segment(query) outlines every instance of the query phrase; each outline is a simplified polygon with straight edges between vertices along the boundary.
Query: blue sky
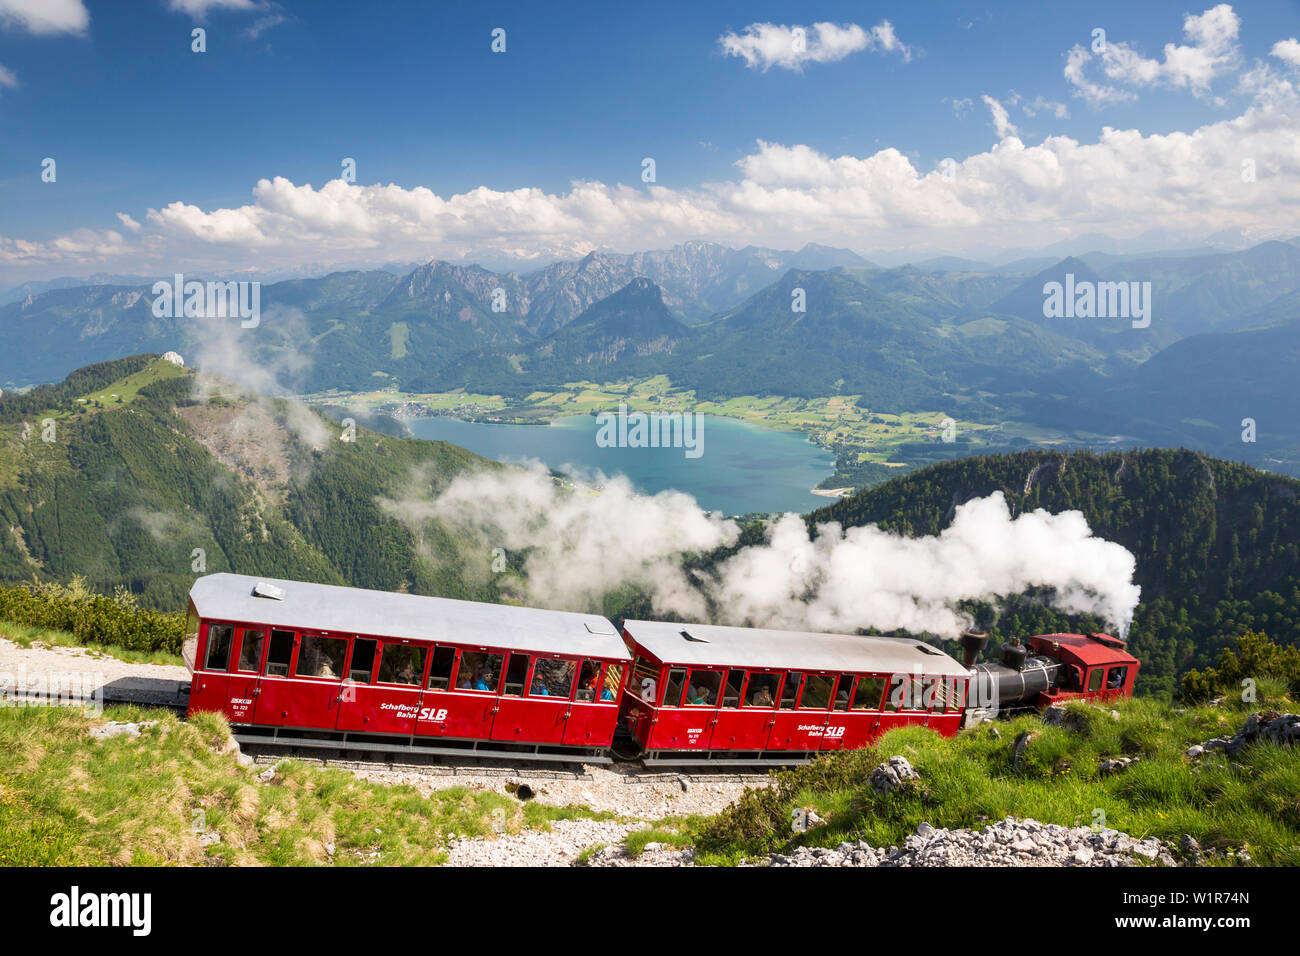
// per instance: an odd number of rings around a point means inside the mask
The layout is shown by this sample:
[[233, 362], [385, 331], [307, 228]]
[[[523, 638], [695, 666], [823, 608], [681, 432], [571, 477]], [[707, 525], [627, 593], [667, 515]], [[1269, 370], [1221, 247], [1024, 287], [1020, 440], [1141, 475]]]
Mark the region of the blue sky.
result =
[[[1216, 19], [1230, 48], [1202, 86], [1162, 52], [1166, 44], [1194, 45], [1184, 19], [1213, 10], [1210, 3], [970, 4], [755, 3], [543, 4], [358, 3], [245, 0], [0, 0], [0, 277], [163, 269], [170, 258], [252, 268], [259, 262], [379, 260], [483, 252], [546, 257], [594, 247], [651, 248], [694, 236], [740, 245], [790, 237], [871, 250], [900, 240], [937, 249], [1024, 244], [1009, 222], [1024, 211], [985, 209], [970, 188], [971, 216], [944, 217], [941, 198], [899, 209], [909, 182], [867, 168], [835, 171], [837, 157], [866, 161], [892, 147], [923, 177], [942, 159], [989, 156], [1008, 134], [1030, 148], [1053, 136], [1096, 145], [1105, 127], [1138, 131], [1148, 142], [1232, 121], [1254, 109], [1288, 110], [1299, 82], [1285, 42], [1300, 33], [1300, 3], [1239, 1]], [[722, 39], [762, 25], [889, 25], [896, 47], [873, 43], [837, 59], [763, 68], [724, 52]], [[653, 156], [661, 195], [652, 210], [639, 200], [604, 214], [568, 200], [574, 180], [646, 192], [640, 160]], [[1114, 200], [1098, 215], [1083, 200], [1049, 212], [1045, 240], [1085, 232], [1116, 232]], [[1115, 94], [1101, 101], [1065, 76], [1071, 48], [1088, 48], [1097, 27], [1132, 57], [1089, 61], [1090, 82]], [[482, 187], [499, 195], [486, 227], [469, 222], [462, 209], [420, 208], [420, 187], [447, 201]], [[314, 210], [302, 226], [295, 205], [320, 205], [323, 184], [338, 177], [342, 157], [356, 158], [358, 198], [330, 199], [358, 209]], [[1285, 133], [1276, 121], [1260, 161], [1286, 184], [1261, 209], [1293, 197]], [[816, 192], [856, 183], [867, 191], [851, 221], [798, 212], [805, 199], [852, 211], [856, 201]], [[1233, 199], [1227, 225], [1267, 232], [1274, 223]], [[986, 174], [985, 195], [1001, 187], [975, 164], [962, 168], [962, 184]], [[207, 53], [190, 52], [192, 27], [207, 29]], [[1031, 219], [1041, 216], [1042, 184], [1019, 185], [1033, 191]], [[506, 53], [491, 53], [491, 30], [506, 29]], [[56, 183], [39, 179], [44, 156], [57, 161]], [[1181, 231], [1168, 216], [1131, 226]], [[173, 218], [150, 221], [149, 212], [180, 203]], [[283, 188], [254, 196], [258, 182], [277, 178]], [[720, 201], [707, 188], [728, 183], [736, 194]], [[456, 228], [422, 227], [446, 212]], [[764, 154], [760, 142], [807, 153]], [[828, 168], [788, 170], [811, 157]], [[389, 216], [384, 203], [413, 207]]]

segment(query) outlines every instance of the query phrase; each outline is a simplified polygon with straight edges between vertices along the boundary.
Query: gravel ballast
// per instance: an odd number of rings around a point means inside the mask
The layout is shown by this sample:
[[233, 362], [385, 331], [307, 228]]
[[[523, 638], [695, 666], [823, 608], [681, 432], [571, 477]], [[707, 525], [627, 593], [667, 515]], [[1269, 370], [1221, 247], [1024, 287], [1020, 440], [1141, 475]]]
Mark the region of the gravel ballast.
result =
[[979, 831], [939, 829], [924, 822], [897, 847], [874, 848], [865, 842], [843, 843], [834, 848], [800, 848], [789, 854], [773, 854], [765, 860], [749, 861], [750, 866], [766, 864], [781, 867], [857, 866], [861, 867], [964, 866], [1066, 866], [1107, 867], [1132, 866], [1147, 863], [1170, 866], [1178, 865], [1168, 846], [1153, 837], [1141, 841], [1113, 829], [1073, 828], [1008, 817]]

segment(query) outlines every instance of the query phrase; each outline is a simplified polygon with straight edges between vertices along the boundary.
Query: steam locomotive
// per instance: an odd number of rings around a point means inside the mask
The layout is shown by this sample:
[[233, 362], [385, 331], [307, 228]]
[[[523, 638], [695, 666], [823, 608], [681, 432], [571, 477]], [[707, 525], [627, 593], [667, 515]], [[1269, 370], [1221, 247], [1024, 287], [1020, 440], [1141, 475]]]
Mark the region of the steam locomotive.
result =
[[638, 759], [648, 765], [761, 765], [798, 763], [824, 751], [866, 746], [891, 727], [923, 724], [945, 735], [997, 713], [1069, 700], [1130, 696], [1139, 665], [1119, 639], [1103, 634], [1047, 634], [1005, 644], [996, 663], [974, 663], [989, 641], [986, 635], [964, 635], [962, 662], [921, 640], [629, 620], [619, 629], [601, 616], [220, 573], [201, 577], [190, 591], [183, 656], [192, 675], [188, 712], [215, 711], [225, 714], [240, 742], [371, 752], [607, 763], [615, 759]]

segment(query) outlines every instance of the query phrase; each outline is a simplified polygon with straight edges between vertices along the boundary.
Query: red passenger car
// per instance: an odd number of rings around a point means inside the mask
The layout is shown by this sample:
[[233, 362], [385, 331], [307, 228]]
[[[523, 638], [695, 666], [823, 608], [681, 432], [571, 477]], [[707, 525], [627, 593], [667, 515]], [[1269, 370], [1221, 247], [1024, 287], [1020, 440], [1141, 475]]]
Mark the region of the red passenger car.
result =
[[183, 655], [192, 677], [189, 710], [224, 712], [240, 741], [363, 750], [521, 756], [606, 763], [630, 656], [613, 624], [599, 616], [224, 574], [201, 577], [191, 589]]
[[949, 736], [960, 728], [968, 671], [946, 653], [919, 640], [626, 620], [623, 635], [636, 660], [620, 708], [620, 720], [647, 764], [785, 763], [810, 758], [820, 751], [862, 747], [896, 725], [922, 724]]

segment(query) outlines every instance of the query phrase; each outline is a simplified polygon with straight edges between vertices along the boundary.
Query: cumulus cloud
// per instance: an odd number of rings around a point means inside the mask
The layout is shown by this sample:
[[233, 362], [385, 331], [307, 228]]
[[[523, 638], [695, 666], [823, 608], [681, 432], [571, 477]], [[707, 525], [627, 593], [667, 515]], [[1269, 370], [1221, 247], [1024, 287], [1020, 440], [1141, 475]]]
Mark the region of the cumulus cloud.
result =
[[1280, 59], [1294, 66], [1300, 66], [1300, 41], [1293, 37], [1276, 43], [1271, 50], [1271, 55]]
[[[1130, 43], [1103, 39], [1090, 50], [1076, 44], [1068, 53], [1064, 77], [1075, 89], [1075, 93], [1095, 106], [1135, 99], [1134, 87], [1164, 87], [1189, 89], [1198, 96], [1206, 96], [1214, 79], [1236, 66], [1239, 60], [1237, 41], [1241, 20], [1226, 2], [1197, 15], [1187, 14], [1182, 28], [1189, 43], [1182, 45], [1171, 43], [1164, 44], [1164, 61], [1143, 57]], [[1097, 82], [1089, 77], [1089, 67], [1095, 63], [1110, 83]]]
[[0, 0], [0, 25], [21, 29], [36, 35], [48, 35], [64, 33], [83, 33], [89, 25], [90, 18], [82, 0]]
[[[865, 156], [830, 155], [803, 144], [760, 143], [736, 163], [736, 179], [685, 189], [575, 181], [567, 192], [483, 187], [444, 197], [427, 188], [331, 181], [317, 187], [278, 177], [258, 181], [248, 205], [207, 209], [181, 201], [119, 220], [118, 229], [83, 229], [48, 240], [0, 237], [0, 265], [27, 279], [37, 267], [144, 272], [200, 271], [287, 268], [310, 262], [326, 264], [482, 256], [575, 257], [597, 248], [633, 251], [695, 239], [780, 246], [811, 241], [857, 247], [943, 247], [966, 252], [1055, 242], [1099, 230], [1121, 239], [1156, 229], [1183, 235], [1235, 229], [1255, 239], [1292, 235], [1300, 212], [1300, 110], [1295, 85], [1265, 63], [1239, 77], [1240, 89], [1256, 99], [1240, 116], [1162, 135], [1105, 126], [1093, 143], [1055, 135], [1031, 145], [1022, 141], [1002, 102], [986, 97], [1000, 140], [994, 147], [955, 161], [951, 176], [920, 166], [893, 146]], [[1253, 158], [1259, 175], [1248, 187], [1239, 180], [1242, 158]]]
[[852, 23], [843, 26], [827, 22], [814, 23], [811, 27], [779, 25], [768, 23], [752, 23], [740, 33], [730, 32], [723, 34], [718, 41], [724, 55], [742, 57], [748, 67], [765, 71], [774, 66], [800, 73], [806, 64], [835, 62], [860, 51], [879, 51], [899, 54], [904, 61], [911, 61], [912, 49], [900, 40], [889, 20], [883, 20], [869, 30]]

